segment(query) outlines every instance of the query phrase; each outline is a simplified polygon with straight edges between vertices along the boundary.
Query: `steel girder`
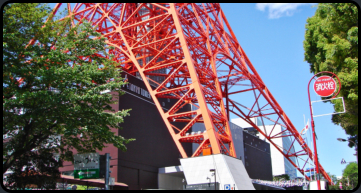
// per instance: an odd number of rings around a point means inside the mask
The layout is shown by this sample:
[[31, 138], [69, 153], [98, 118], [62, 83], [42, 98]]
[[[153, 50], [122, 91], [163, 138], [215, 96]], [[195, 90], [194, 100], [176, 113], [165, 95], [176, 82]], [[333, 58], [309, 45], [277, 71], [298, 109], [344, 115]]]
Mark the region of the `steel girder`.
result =
[[[80, 22], [89, 21], [102, 36], [107, 38], [107, 44], [115, 47], [108, 52], [114, 55], [114, 59], [124, 71], [140, 77], [144, 82], [154, 102], [183, 158], [199, 156], [203, 150], [211, 148], [213, 154], [221, 153], [236, 157], [229, 124], [229, 117], [230, 113], [242, 118], [256, 129], [295, 167], [304, 175], [306, 162], [313, 159], [312, 152], [287, 116], [265, 85], [235, 37], [219, 4], [215, 3], [78, 3], [73, 6], [66, 3], [67, 17], [72, 17], [73, 25]], [[273, 139], [287, 137], [291, 139], [292, 143], [291, 147], [286, 149], [275, 144]], [[159, 101], [160, 98], [177, 99], [176, 103], [168, 110], [163, 110]], [[280, 125], [285, 128], [282, 132], [274, 133], [265, 129], [265, 120], [275, 125]], [[192, 135], [187, 133], [196, 122], [204, 124], [206, 131]], [[195, 143], [200, 145], [192, 155], [187, 155], [182, 145], [184, 143]], [[180, 110], [184, 105], [192, 104], [192, 110], [184, 112]], [[330, 182], [332, 181], [320, 164], [321, 174]], [[178, 129], [173, 122], [187, 122], [186, 126]], [[254, 124], [250, 118], [261, 118], [261, 125]], [[294, 145], [299, 145], [301, 150], [297, 152], [291, 151]], [[54, 9], [55, 13], [62, 5], [58, 4]]]

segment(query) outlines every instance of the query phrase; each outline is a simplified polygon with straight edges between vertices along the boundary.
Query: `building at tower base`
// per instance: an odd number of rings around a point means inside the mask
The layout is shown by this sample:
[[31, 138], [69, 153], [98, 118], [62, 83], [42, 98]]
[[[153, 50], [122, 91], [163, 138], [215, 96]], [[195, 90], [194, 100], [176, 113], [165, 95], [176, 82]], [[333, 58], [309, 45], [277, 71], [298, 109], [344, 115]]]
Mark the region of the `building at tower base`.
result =
[[[132, 109], [121, 125], [123, 129], [119, 130], [112, 129], [113, 132], [126, 138], [135, 138], [136, 140], [126, 145], [127, 151], [123, 152], [112, 145], [108, 145], [101, 151], [97, 151], [101, 156], [106, 153], [110, 153], [110, 177], [114, 178], [115, 182], [119, 182], [127, 184], [130, 190], [152, 189], [184, 189], [184, 185], [189, 185], [181, 163], [182, 158], [168, 130], [165, 125], [142, 80], [129, 74], [123, 74], [129, 83], [121, 89], [126, 93], [118, 98], [118, 104], [111, 104], [112, 108], [116, 111], [123, 109]], [[270, 160], [269, 144], [261, 140], [254, 136], [248, 134], [240, 127], [231, 123], [231, 128], [232, 136], [234, 141], [237, 158], [227, 156], [224, 159], [232, 158], [232, 163], [236, 164], [236, 168], [245, 168], [240, 174], [252, 179], [272, 180], [272, 168]], [[64, 162], [61, 172], [66, 175], [73, 175], [74, 165], [70, 162]], [[265, 146], [267, 151], [262, 151], [258, 148], [250, 148], [247, 141], [254, 139], [261, 143], [258, 147]], [[171, 99], [163, 99], [161, 102], [162, 108], [166, 111], [176, 102]], [[190, 143], [183, 146], [190, 158], [195, 147]], [[196, 124], [188, 131], [190, 135], [204, 129], [198, 127], [202, 124]], [[220, 189], [224, 188], [224, 183], [220, 182], [219, 187]], [[185, 110], [189, 110], [190, 106], [184, 106]], [[112, 91], [113, 97], [117, 97], [116, 93]], [[185, 124], [175, 122], [172, 124]], [[192, 172], [199, 172], [197, 169]], [[205, 180], [206, 184], [210, 180]], [[78, 153], [74, 150], [74, 154]], [[209, 170], [207, 175], [210, 175]]]
[[[270, 150], [272, 162], [272, 172], [273, 176], [281, 175], [286, 174], [290, 177], [291, 180], [297, 178], [297, 170], [275, 147], [271, 145]], [[249, 135], [256, 136], [257, 139], [252, 139], [258, 141], [263, 141], [269, 144], [268, 140], [256, 130], [249, 124], [240, 118], [235, 119], [231, 119], [232, 123], [236, 124], [243, 128]], [[286, 137], [278, 138], [272, 140], [278, 147], [285, 149], [290, 149], [290, 153], [295, 153], [295, 148], [290, 148], [292, 144], [290, 138]], [[268, 133], [272, 130], [273, 133], [279, 133], [285, 130], [281, 125], [265, 125], [265, 128]], [[261, 125], [261, 120], [254, 118], [250, 119], [257, 125]], [[245, 140], [248, 145], [254, 145], [254, 142], [247, 140]], [[289, 158], [295, 163], [297, 160], [293, 157]], [[247, 144], [244, 149], [247, 150]]]
[[[111, 128], [113, 132], [126, 138], [135, 138], [135, 141], [126, 144], [127, 150], [128, 151], [124, 152], [109, 144], [103, 150], [97, 151], [101, 156], [106, 153], [110, 153], [110, 177], [114, 178], [116, 182], [121, 182], [128, 185], [129, 190], [154, 189], [158, 189], [158, 169], [164, 167], [169, 166], [180, 165], [179, 158], [181, 158], [180, 154], [165, 125], [142, 80], [129, 74], [124, 75], [129, 83], [121, 89], [126, 93], [118, 98], [118, 104], [110, 104], [115, 111], [126, 109], [133, 109], [129, 112], [130, 116], [124, 117], [124, 121], [121, 125], [123, 129], [117, 130]], [[60, 170], [64, 175], [73, 175], [74, 166], [68, 160]], [[165, 99], [161, 101], [162, 109], [167, 110], [174, 102], [174, 100]], [[184, 147], [188, 155], [192, 154], [191, 144], [185, 144]], [[115, 100], [117, 96], [116, 92], [112, 92]], [[190, 108], [189, 106], [184, 106], [185, 109]], [[174, 125], [181, 124], [185, 123], [174, 123]], [[75, 150], [73, 153], [76, 154]]]

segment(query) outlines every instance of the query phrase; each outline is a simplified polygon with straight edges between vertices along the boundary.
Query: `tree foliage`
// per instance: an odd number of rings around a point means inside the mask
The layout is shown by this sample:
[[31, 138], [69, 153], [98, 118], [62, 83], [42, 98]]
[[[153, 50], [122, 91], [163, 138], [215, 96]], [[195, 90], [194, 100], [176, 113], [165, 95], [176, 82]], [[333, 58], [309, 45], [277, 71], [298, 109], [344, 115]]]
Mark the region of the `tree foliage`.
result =
[[330, 185], [329, 188], [331, 190], [341, 190], [339, 186], [341, 182], [342, 184], [342, 190], [354, 190], [358, 185], [358, 164], [353, 162], [351, 163], [349, 163], [343, 171], [342, 178], [338, 180], [333, 178], [336, 178], [336, 176], [328, 174], [333, 179], [334, 185]]
[[283, 174], [281, 175], [273, 176], [273, 181], [281, 181], [290, 180], [290, 178], [288, 174]]
[[[101, 94], [101, 91], [108, 90], [114, 91], [120, 95], [124, 94], [119, 90], [124, 84], [112, 56], [107, 53], [108, 49], [112, 49], [105, 44], [105, 39], [101, 37], [99, 33], [95, 32], [90, 24], [80, 22], [72, 26], [69, 20], [65, 19], [60, 21], [53, 17], [44, 25], [52, 10], [45, 5], [34, 3], [14, 3], [5, 5], [3, 11], [3, 137], [6, 141], [3, 146], [3, 174], [9, 169], [16, 171], [21, 170], [21, 165], [25, 165], [40, 157], [49, 158], [48, 154], [43, 153], [45, 146], [56, 144], [52, 149], [54, 153], [60, 153], [60, 160], [72, 160], [72, 149], [76, 149], [79, 153], [92, 152], [103, 149], [107, 144], [112, 144], [123, 151], [127, 150], [125, 144], [135, 139], [126, 139], [112, 132], [110, 128], [121, 129], [119, 123], [123, 123], [123, 117], [129, 115], [128, 110], [114, 112], [109, 104], [116, 103], [112, 94], [108, 93]], [[62, 135], [61, 141], [49, 140], [50, 137]], [[28, 44], [33, 39], [35, 40], [34, 44]], [[34, 170], [42, 170], [35, 167]]]
[[355, 187], [356, 187], [359, 182], [358, 181], [358, 164], [354, 162], [350, 162], [343, 171], [343, 175], [342, 173], [343, 178], [348, 179], [350, 186]]
[[[328, 175], [331, 179], [333, 183], [336, 183], [337, 181], [337, 177], [333, 174], [332, 174], [329, 172], [327, 172]], [[324, 176], [322, 175], [321, 174], [321, 179], [324, 180], [326, 180]]]
[[[344, 97], [346, 113], [342, 114], [333, 115], [332, 118], [333, 123], [340, 125], [350, 137], [350, 139], [357, 143], [358, 139], [358, 10], [357, 6], [352, 3], [320, 3], [314, 16], [307, 19], [305, 38], [304, 43], [305, 59], [310, 65], [310, 71], [315, 74], [322, 71], [329, 71], [334, 73], [340, 78], [341, 84], [341, 90], [339, 96]], [[341, 100], [333, 100], [335, 111], [339, 112], [343, 110], [343, 105]], [[354, 143], [349, 143], [349, 147], [353, 147]]]
[[62, 167], [62, 162], [54, 158], [53, 154], [50, 149], [41, 149], [37, 151], [26, 152], [25, 155], [28, 159], [18, 159], [11, 165], [10, 169], [13, 173], [6, 177], [6, 186], [10, 189], [19, 189], [23, 190], [27, 188], [56, 189], [56, 181], [60, 176], [59, 167]]

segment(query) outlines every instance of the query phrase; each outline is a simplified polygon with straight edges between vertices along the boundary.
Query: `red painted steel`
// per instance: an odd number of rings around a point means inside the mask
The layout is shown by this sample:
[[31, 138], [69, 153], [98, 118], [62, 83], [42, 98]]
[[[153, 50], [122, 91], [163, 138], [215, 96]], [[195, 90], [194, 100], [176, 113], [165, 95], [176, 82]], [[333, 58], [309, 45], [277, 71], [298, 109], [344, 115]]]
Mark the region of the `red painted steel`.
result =
[[[312, 152], [265, 85], [241, 47], [230, 27], [219, 4], [215, 3], [79, 3], [64, 5], [68, 11], [68, 17], [73, 17], [73, 24], [89, 21], [102, 36], [107, 38], [107, 44], [115, 48], [109, 51], [123, 70], [141, 78], [144, 82], [154, 102], [183, 158], [202, 155], [203, 149], [211, 149], [213, 154], [221, 153], [236, 157], [229, 124], [229, 117], [231, 113], [245, 120], [266, 137], [268, 141], [280, 151], [291, 164], [304, 174], [304, 166], [299, 165], [298, 160], [308, 161], [308, 159], [313, 160]], [[296, 152], [277, 146], [272, 140], [283, 137], [290, 137], [293, 145], [298, 144], [301, 150]], [[276, 134], [268, 132], [264, 129], [266, 119], [273, 124], [282, 125], [286, 130]], [[170, 109], [164, 111], [159, 101], [160, 97], [178, 100]], [[194, 143], [199, 145], [196, 151], [191, 155], [187, 155], [183, 147], [183, 143]], [[190, 129], [196, 123], [203, 123], [206, 129], [203, 133], [189, 134]], [[181, 111], [181, 108], [189, 103], [193, 106], [191, 111]], [[173, 122], [187, 122], [186, 126], [178, 129]], [[255, 125], [250, 118], [261, 118], [261, 125]], [[328, 175], [320, 165], [320, 170], [327, 180], [331, 181]], [[55, 11], [64, 6], [56, 6]]]

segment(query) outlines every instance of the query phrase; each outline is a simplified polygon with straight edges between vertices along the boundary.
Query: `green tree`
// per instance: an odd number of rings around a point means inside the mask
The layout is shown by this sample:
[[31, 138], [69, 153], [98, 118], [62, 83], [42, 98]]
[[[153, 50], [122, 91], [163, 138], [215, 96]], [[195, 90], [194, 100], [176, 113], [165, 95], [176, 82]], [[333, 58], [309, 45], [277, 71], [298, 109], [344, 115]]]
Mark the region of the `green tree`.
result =
[[[114, 111], [109, 104], [118, 102], [115, 95], [122, 95], [120, 88], [125, 84], [120, 76], [120, 71], [114, 67], [118, 65], [113, 60], [113, 56], [108, 54], [108, 50], [113, 48], [107, 46], [104, 39], [87, 23], [79, 23], [72, 27], [70, 21], [66, 19], [60, 21], [56, 18], [50, 17], [49, 21], [44, 25], [52, 10], [46, 5], [34, 3], [14, 3], [3, 6], [3, 138], [5, 142], [3, 146], [3, 174], [10, 169], [15, 173], [21, 171], [23, 166], [28, 166], [29, 170], [34, 170], [33, 174], [51, 175], [55, 178], [59, 174], [48, 168], [60, 167], [62, 162], [54, 163], [49, 166], [47, 162], [54, 162], [45, 149], [51, 149], [51, 153], [59, 153], [61, 160], [72, 160], [72, 150], [76, 149], [79, 153], [92, 152], [99, 150], [110, 144], [126, 152], [126, 144], [135, 139], [126, 139], [112, 132], [110, 128], [119, 129], [124, 117], [129, 115], [128, 110]], [[60, 141], [48, 139], [56, 136], [62, 136]], [[105, 90], [110, 90], [117, 94], [106, 93], [100, 94]], [[33, 39], [35, 40], [34, 44], [28, 44]], [[39, 167], [30, 167], [31, 161], [33, 165]]]
[[83, 185], [75, 185], [77, 186], [77, 190], [89, 190], [94, 188], [95, 187]]
[[17, 159], [10, 168], [13, 173], [6, 178], [6, 185], [11, 189], [16, 189], [35, 188], [50, 189], [54, 189], [56, 185], [56, 181], [60, 176], [59, 168], [62, 163], [55, 159], [50, 149], [39, 149], [41, 150], [27, 152], [25, 153], [26, 159]]
[[[322, 71], [329, 71], [335, 73], [340, 79], [342, 86], [339, 96], [344, 97], [346, 113], [342, 114], [333, 115], [332, 118], [333, 123], [340, 125], [350, 137], [349, 139], [354, 140], [357, 144], [358, 138], [358, 10], [357, 6], [351, 3], [320, 3], [314, 16], [307, 19], [305, 38], [304, 43], [305, 59], [310, 65], [310, 71], [315, 74]], [[335, 111], [339, 112], [343, 110], [343, 105], [341, 100], [333, 100]], [[349, 143], [349, 147], [353, 147], [354, 143]]]
[[329, 185], [329, 190], [340, 190], [339, 187], [338, 183], [334, 185]]
[[[335, 175], [331, 174], [328, 172], [327, 171], [328, 176], [332, 179], [332, 182], [336, 184], [337, 182], [337, 177]], [[321, 179], [325, 180], [324, 176], [322, 175], [321, 174]]]
[[273, 181], [281, 181], [290, 180], [290, 178], [288, 174], [283, 174], [281, 175], [273, 176]]
[[357, 186], [358, 182], [358, 164], [353, 162], [350, 162], [343, 171], [343, 173], [342, 175], [346, 182], [348, 182], [350, 184], [350, 188], [352, 189]]

